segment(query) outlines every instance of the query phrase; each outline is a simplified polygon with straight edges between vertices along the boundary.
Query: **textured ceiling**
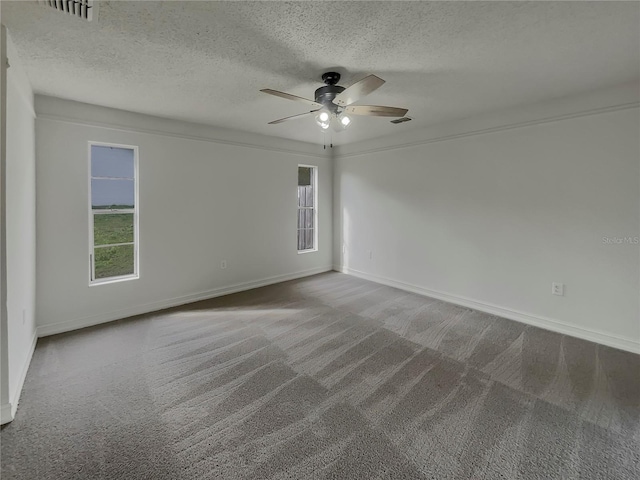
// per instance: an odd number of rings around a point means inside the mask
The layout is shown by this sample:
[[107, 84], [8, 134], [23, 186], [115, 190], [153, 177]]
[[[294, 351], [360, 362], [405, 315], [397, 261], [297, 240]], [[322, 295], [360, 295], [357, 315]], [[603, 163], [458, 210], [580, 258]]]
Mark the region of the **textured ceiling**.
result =
[[343, 74], [343, 86], [373, 72], [388, 82], [360, 103], [406, 107], [414, 121], [398, 125], [389, 124], [389, 119], [357, 117], [348, 131], [333, 135], [334, 144], [344, 144], [490, 111], [637, 80], [640, 76], [640, 4], [636, 2], [261, 2], [200, 2], [101, 1], [97, 22], [84, 22], [36, 3], [3, 1], [2, 15], [36, 92], [116, 108], [317, 143], [324, 138], [312, 118], [268, 126], [267, 121], [306, 111], [306, 106], [260, 93], [260, 88], [273, 88], [309, 98], [320, 84], [320, 73], [334, 68]]

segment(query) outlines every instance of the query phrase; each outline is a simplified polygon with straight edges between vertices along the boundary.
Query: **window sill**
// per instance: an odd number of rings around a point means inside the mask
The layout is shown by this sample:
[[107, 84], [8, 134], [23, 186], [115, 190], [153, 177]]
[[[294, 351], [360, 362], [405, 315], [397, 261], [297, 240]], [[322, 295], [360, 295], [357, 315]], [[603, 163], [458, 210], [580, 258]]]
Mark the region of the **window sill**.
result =
[[301, 250], [300, 250], [296, 253], [300, 254], [303, 254], [317, 252], [318, 250], [316, 247], [315, 249]]
[[139, 275], [131, 275], [115, 277], [112, 277], [90, 281], [89, 287], [108, 284], [124, 282], [125, 281], [135, 280], [139, 279]]

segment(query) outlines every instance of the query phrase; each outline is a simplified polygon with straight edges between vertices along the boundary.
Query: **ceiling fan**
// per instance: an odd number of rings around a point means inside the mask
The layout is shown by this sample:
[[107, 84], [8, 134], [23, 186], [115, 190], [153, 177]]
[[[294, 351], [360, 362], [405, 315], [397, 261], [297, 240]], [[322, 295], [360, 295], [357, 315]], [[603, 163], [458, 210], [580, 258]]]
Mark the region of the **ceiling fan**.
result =
[[377, 89], [386, 82], [375, 75], [370, 75], [346, 88], [338, 85], [341, 75], [336, 72], [327, 72], [322, 75], [322, 79], [325, 85], [317, 89], [313, 100], [271, 89], [262, 89], [261, 92], [306, 104], [315, 109], [308, 112], [283, 118], [269, 122], [269, 124], [276, 124], [291, 120], [303, 118], [315, 115], [316, 123], [324, 130], [332, 126], [335, 131], [342, 131], [352, 123], [349, 115], [357, 115], [391, 117], [404, 117], [409, 109], [393, 107], [365, 105], [351, 105], [366, 95]]

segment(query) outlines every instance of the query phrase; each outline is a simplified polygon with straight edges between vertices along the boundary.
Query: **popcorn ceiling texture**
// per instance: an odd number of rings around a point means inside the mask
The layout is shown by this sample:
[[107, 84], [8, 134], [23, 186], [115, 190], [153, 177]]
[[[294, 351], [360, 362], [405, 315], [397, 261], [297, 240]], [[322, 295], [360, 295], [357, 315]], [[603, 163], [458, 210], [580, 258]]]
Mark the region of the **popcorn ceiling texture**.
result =
[[333, 140], [343, 144], [528, 103], [545, 100], [637, 80], [640, 72], [640, 4], [633, 2], [195, 2], [101, 1], [97, 22], [82, 21], [33, 2], [3, 2], [3, 22], [7, 25], [36, 93], [138, 112], [317, 143], [323, 138], [312, 118], [270, 126], [267, 121], [306, 111], [304, 106], [259, 93], [260, 88], [274, 88], [309, 98], [320, 85], [320, 73], [334, 68], [344, 74], [341, 84], [347, 85], [372, 72], [388, 81], [362, 103], [406, 107], [414, 121], [398, 127], [381, 118], [361, 118]]

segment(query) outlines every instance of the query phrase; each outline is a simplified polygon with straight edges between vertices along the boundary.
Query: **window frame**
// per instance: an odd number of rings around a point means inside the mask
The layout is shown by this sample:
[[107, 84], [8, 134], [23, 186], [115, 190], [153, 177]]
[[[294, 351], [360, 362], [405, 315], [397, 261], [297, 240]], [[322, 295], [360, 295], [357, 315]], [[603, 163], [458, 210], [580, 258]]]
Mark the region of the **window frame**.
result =
[[[139, 155], [138, 146], [114, 143], [110, 142], [88, 141], [88, 201], [89, 251], [89, 286], [101, 285], [139, 279], [140, 278], [139, 263], [139, 245], [140, 241], [139, 230]], [[95, 279], [94, 215], [101, 213], [94, 213], [92, 202], [92, 179], [94, 178], [92, 174], [92, 146], [98, 146], [119, 148], [133, 150], [134, 156], [134, 209], [117, 209], [109, 210], [108, 213], [113, 214], [122, 214], [133, 213], [134, 235], [133, 241], [134, 265], [134, 272], [131, 274]], [[110, 245], [102, 245], [98, 248], [104, 248]], [[130, 243], [128, 242], [121, 245]]]
[[[319, 173], [319, 169], [317, 165], [302, 164], [298, 164], [298, 167], [296, 171], [297, 177], [299, 174], [299, 168], [312, 168], [312, 177], [314, 197], [314, 204], [313, 208], [314, 214], [313, 216], [314, 220], [314, 225], [313, 227], [314, 233], [313, 245], [315, 246], [311, 249], [297, 250], [297, 254], [304, 254], [318, 251], [318, 195]], [[296, 242], [298, 233], [297, 222], [296, 223]], [[296, 180], [296, 198], [297, 194], [298, 180]], [[296, 213], [298, 213], [300, 207], [297, 204]]]

